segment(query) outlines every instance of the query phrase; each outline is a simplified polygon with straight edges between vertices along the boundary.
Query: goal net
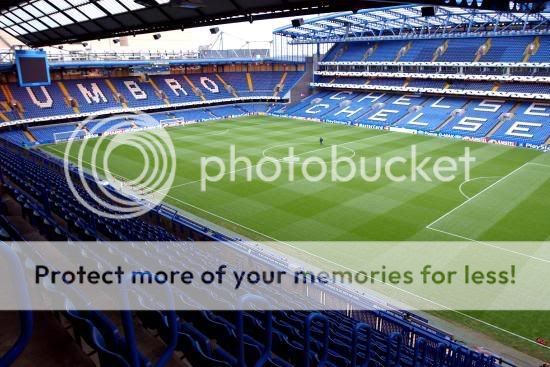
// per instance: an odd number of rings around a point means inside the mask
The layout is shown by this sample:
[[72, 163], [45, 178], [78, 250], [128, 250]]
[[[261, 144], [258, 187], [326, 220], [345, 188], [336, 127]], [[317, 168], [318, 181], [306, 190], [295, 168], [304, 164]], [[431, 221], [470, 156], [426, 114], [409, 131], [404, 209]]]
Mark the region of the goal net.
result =
[[54, 138], [54, 142], [57, 143], [66, 142], [72, 140], [79, 140], [83, 139], [86, 135], [86, 133], [84, 130], [76, 131], [76, 133], [73, 129], [72, 131], [58, 132], [53, 134]]
[[181, 124], [185, 123], [185, 119], [181, 118], [173, 118], [169, 119], [165, 119], [161, 120], [160, 121], [161, 126], [182, 125]]

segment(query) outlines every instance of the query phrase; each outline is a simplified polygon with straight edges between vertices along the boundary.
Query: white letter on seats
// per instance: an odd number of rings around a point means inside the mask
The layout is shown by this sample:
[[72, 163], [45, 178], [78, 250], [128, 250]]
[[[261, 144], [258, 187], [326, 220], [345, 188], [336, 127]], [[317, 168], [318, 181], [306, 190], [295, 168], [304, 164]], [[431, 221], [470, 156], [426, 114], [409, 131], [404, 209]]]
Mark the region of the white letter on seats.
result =
[[529, 134], [530, 128], [531, 127], [542, 127], [542, 124], [540, 123], [524, 122], [518, 121], [513, 123], [513, 124], [510, 128], [505, 134], [506, 135], [507, 135], [524, 138], [533, 138], [534, 134]]
[[147, 95], [139, 86], [135, 81], [124, 81], [124, 83], [127, 88], [131, 93], [136, 100], [142, 100], [147, 99]]
[[378, 95], [372, 92], [357, 100], [359, 101], [356, 102], [361, 102], [365, 100], [366, 99], [370, 99], [372, 103], [374, 103], [386, 95], [385, 93], [381, 94]]
[[26, 87], [26, 89], [33, 103], [37, 106], [41, 108], [51, 108], [53, 105], [53, 100], [50, 95], [46, 88], [43, 86], [41, 86], [40, 89], [44, 95], [45, 99], [45, 102], [39, 101], [34, 92], [30, 87]]
[[527, 115], [549, 117], [550, 117], [550, 104], [544, 103], [532, 103], [523, 114]]
[[334, 114], [334, 116], [337, 116], [341, 114], [344, 114], [349, 118], [361, 111], [363, 110], [363, 107], [358, 108], [360, 109], [354, 110], [349, 109], [349, 106], [348, 106]]
[[403, 95], [391, 104], [397, 105], [410, 106], [411, 104], [411, 98], [419, 98], [418, 96], [412, 95]]
[[176, 79], [165, 79], [165, 82], [175, 95], [179, 97], [181, 92], [183, 95], [188, 96], [188, 94], [186, 91]]
[[454, 130], [461, 130], [471, 132], [476, 132], [484, 125], [482, 124], [488, 120], [483, 118], [469, 117], [465, 117], [457, 123], [458, 124], [453, 127]]
[[407, 123], [407, 124], [421, 126], [428, 126], [429, 124], [430, 123], [419, 121], [418, 121], [423, 115], [424, 117], [424, 113], [419, 113], [418, 115], [413, 118], [413, 119], [408, 122]]
[[[347, 96], [351, 95], [354, 92], [348, 91], [342, 91], [335, 94], [330, 97], [331, 100], [343, 100], [348, 98]], [[341, 96], [343, 95], [348, 95], [346, 96]]]
[[92, 83], [90, 84], [91, 90], [90, 92], [83, 84], [77, 83], [77, 87], [84, 98], [88, 104], [97, 103], [107, 103], [107, 100], [105, 96], [102, 92], [98, 85], [96, 83]]
[[449, 109], [452, 107], [448, 105], [444, 105], [440, 104], [445, 98], [446, 97], [441, 97], [431, 105], [432, 108], [436, 108]]
[[370, 120], [379, 121], [383, 122], [387, 122], [389, 116], [388, 113], [392, 114], [397, 113], [399, 113], [399, 111], [395, 110], [384, 110], [384, 109], [379, 111], [367, 119]]
[[203, 87], [213, 93], [219, 93], [219, 91], [220, 91], [218, 86], [215, 82], [210, 79], [206, 77], [202, 77], [201, 76], [200, 81]]
[[[323, 111], [323, 109], [328, 109], [330, 106], [327, 104], [317, 104], [308, 108], [305, 112], [305, 113], [312, 114], [317, 114]], [[317, 109], [320, 108], [322, 109]]]
[[496, 112], [501, 108], [504, 103], [504, 101], [494, 100], [484, 100], [479, 103], [478, 107], [474, 108], [475, 111], [488, 112], [492, 112], [492, 113]]

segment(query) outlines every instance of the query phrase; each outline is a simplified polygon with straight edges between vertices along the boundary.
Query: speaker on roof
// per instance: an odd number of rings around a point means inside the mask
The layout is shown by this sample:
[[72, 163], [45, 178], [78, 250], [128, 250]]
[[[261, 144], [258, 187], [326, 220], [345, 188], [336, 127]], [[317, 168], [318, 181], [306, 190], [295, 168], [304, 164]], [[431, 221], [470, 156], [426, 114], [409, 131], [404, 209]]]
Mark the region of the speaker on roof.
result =
[[426, 7], [422, 7], [421, 10], [422, 16], [427, 17], [435, 16], [436, 14], [436, 7], [430, 6]]
[[303, 25], [304, 25], [304, 19], [302, 18], [297, 18], [292, 20], [292, 26], [295, 27], [299, 27]]
[[210, 33], [213, 34], [218, 34], [220, 30], [219, 27], [212, 27], [214, 28], [210, 28]]

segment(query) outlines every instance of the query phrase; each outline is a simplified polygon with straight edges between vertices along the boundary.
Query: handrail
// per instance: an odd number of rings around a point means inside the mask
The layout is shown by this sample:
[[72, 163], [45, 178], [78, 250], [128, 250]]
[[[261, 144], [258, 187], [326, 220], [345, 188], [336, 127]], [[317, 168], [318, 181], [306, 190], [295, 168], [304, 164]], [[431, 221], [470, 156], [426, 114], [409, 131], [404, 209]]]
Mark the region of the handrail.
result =
[[[31, 303], [27, 288], [23, 281], [19, 286], [14, 287], [20, 308], [19, 314], [20, 320], [20, 334], [17, 340], [12, 346], [4, 355], [0, 357], [0, 366], [10, 366], [23, 352], [29, 343], [32, 336], [33, 326], [33, 316], [30, 307]], [[19, 281], [25, 277], [20, 261], [16, 254], [8, 245], [3, 242], [0, 242], [0, 257], [6, 261], [8, 268], [10, 266], [9, 273], [14, 275], [15, 280]]]
[[33, 320], [32, 311], [19, 311], [21, 330], [20, 334], [17, 340], [13, 346], [0, 358], [0, 366], [9, 366], [14, 363], [16, 359], [20, 356], [25, 349], [29, 343], [32, 336]]
[[359, 323], [355, 325], [352, 334], [352, 367], [357, 367], [357, 358], [358, 340], [359, 334], [362, 330], [367, 337], [366, 346], [366, 357], [365, 362], [360, 367], [368, 367], [371, 359], [371, 351], [372, 333], [372, 329], [370, 325], [365, 323]]
[[[238, 353], [238, 367], [246, 367], [245, 361], [244, 334], [244, 316], [243, 305], [254, 302], [261, 302], [268, 306], [268, 301], [264, 298], [256, 295], [248, 294], [241, 298], [237, 322], [237, 335], [239, 348]], [[272, 311], [265, 311], [266, 321], [266, 342], [260, 359], [256, 362], [255, 367], [259, 367], [263, 366], [271, 359], [273, 334], [273, 330], [272, 326], [273, 320]]]
[[[384, 366], [389, 367], [399, 367], [400, 365], [401, 356], [403, 339], [402, 334], [395, 332], [388, 336], [387, 341], [388, 345], [386, 353], [386, 358]], [[395, 345], [395, 354], [392, 359], [392, 350]]]
[[418, 338], [418, 339], [415, 344], [414, 355], [413, 366], [416, 367], [425, 367], [427, 362], [426, 360], [427, 344], [425, 339], [423, 338]]
[[[140, 367], [140, 355], [137, 346], [137, 340], [135, 332], [134, 320], [128, 306], [128, 288], [124, 286], [121, 288], [125, 309], [121, 311], [121, 315], [124, 332], [125, 341], [130, 359], [129, 364], [133, 367]], [[168, 287], [164, 287], [168, 303], [167, 319], [167, 326], [169, 330], [169, 336], [170, 340], [165, 350], [154, 366], [157, 367], [164, 367], [170, 360], [178, 345], [179, 332], [178, 323], [179, 325], [179, 320], [174, 309], [175, 309], [173, 295]]]
[[437, 346], [436, 350], [435, 363], [435, 367], [443, 367], [445, 363], [445, 360], [447, 352], [448, 345], [447, 345], [443, 343], [439, 343]]
[[311, 332], [311, 328], [313, 321], [317, 320], [324, 323], [323, 350], [322, 355], [319, 361], [318, 367], [324, 367], [328, 359], [329, 341], [329, 322], [328, 318], [324, 315], [320, 313], [312, 313], [308, 315], [305, 323], [304, 336], [304, 367], [310, 367]]

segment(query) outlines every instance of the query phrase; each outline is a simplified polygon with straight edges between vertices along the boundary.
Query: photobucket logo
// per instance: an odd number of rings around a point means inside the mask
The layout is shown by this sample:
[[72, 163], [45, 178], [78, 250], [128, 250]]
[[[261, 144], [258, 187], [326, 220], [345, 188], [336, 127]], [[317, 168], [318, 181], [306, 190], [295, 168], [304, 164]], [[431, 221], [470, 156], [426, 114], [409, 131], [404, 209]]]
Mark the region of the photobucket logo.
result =
[[[382, 179], [397, 183], [422, 181], [427, 182], [450, 182], [456, 180], [458, 175], [463, 174], [463, 181], [471, 180], [471, 166], [477, 159], [471, 156], [470, 149], [466, 147], [462, 156], [456, 157], [420, 157], [416, 145], [412, 145], [409, 154], [405, 156], [394, 156], [389, 158], [361, 156], [357, 159], [355, 150], [345, 147], [336, 145], [330, 146], [330, 157], [313, 155], [303, 158], [303, 154], [295, 154], [295, 147], [289, 147], [282, 158], [266, 155], [264, 150], [263, 157], [254, 164], [250, 158], [245, 156], [237, 156], [236, 147], [232, 144], [229, 149], [229, 160], [217, 156], [201, 158], [201, 191], [205, 192], [209, 183], [221, 182], [227, 175], [230, 182], [237, 182], [240, 172], [244, 172], [244, 178], [248, 183], [255, 179], [268, 183], [283, 179], [293, 183], [299, 174], [305, 181], [314, 183], [326, 180], [337, 183], [343, 183], [358, 179], [367, 182], [376, 182]], [[327, 149], [322, 148], [307, 153], [318, 152]]]
[[[160, 125], [158, 121], [149, 115], [141, 113], [131, 113], [98, 120], [92, 117], [82, 122], [69, 139], [64, 152], [64, 168], [66, 180], [73, 195], [85, 208], [100, 216], [113, 219], [128, 219], [142, 216], [163, 201], [173, 184], [176, 172], [176, 153], [169, 135]], [[132, 177], [126, 177], [121, 174], [117, 174], [112, 171], [129, 166], [132, 168], [122, 172], [138, 172]], [[125, 151], [124, 155], [113, 155], [114, 150]], [[99, 139], [88, 139], [99, 136], [107, 137]], [[87, 176], [94, 178], [91, 183]], [[148, 130], [141, 134], [139, 130]]]

